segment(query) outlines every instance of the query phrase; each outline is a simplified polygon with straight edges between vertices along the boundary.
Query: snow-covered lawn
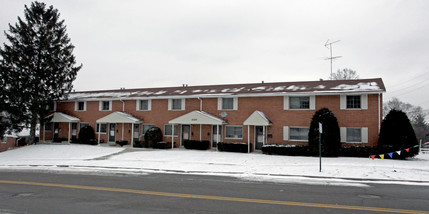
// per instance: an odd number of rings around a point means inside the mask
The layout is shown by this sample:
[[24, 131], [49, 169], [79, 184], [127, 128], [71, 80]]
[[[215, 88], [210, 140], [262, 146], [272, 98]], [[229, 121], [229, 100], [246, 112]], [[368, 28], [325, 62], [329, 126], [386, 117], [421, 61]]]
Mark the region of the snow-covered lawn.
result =
[[322, 172], [319, 172], [319, 159], [315, 157], [301, 157], [266, 155], [257, 153], [245, 154], [241, 153], [219, 152], [211, 150], [205, 151], [200, 151], [180, 149], [168, 150], [136, 149], [128, 149], [117, 147], [91, 146], [84, 145], [33, 145], [0, 153], [0, 169], [29, 169], [81, 171], [116, 171], [132, 173], [157, 172], [184, 173], [196, 173], [234, 176], [246, 179], [252, 179], [277, 180], [283, 178], [287, 179], [330, 178], [353, 180], [382, 180], [386, 182], [411, 181], [429, 186], [429, 154], [421, 154], [410, 160], [400, 160], [361, 158], [322, 158]]

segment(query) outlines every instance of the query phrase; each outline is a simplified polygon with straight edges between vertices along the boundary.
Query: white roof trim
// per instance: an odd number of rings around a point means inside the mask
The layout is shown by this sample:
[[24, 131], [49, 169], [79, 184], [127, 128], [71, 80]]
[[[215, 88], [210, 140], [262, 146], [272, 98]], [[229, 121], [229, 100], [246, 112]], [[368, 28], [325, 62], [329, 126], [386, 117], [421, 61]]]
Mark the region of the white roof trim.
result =
[[255, 125], [266, 126], [271, 125], [271, 122], [266, 116], [263, 112], [259, 111], [254, 111], [243, 123], [243, 125]]
[[63, 113], [59, 112], [54, 112], [54, 113], [48, 116], [49, 117], [53, 116], [51, 117], [53, 118], [49, 121], [52, 122], [57, 122], [55, 123], [66, 122], [68, 123], [73, 122], [80, 122], [80, 119], [76, 117]]
[[127, 113], [121, 112], [114, 112], [110, 114], [97, 120], [96, 123], [139, 123], [143, 122], [143, 121]]
[[194, 124], [213, 125], [220, 125], [225, 124], [225, 121], [208, 113], [201, 111], [193, 111], [186, 114], [169, 121], [169, 124]]

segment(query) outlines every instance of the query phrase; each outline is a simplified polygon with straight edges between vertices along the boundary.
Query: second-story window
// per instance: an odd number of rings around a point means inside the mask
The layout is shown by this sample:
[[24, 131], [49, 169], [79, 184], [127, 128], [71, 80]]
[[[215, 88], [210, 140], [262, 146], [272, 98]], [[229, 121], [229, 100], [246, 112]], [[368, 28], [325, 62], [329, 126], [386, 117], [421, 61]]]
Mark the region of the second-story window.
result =
[[310, 107], [310, 97], [306, 96], [301, 96], [303, 97], [289, 97], [290, 101], [290, 109], [309, 109]]
[[84, 101], [77, 101], [75, 104], [75, 111], [86, 111], [86, 102]]
[[361, 96], [359, 95], [357, 96], [347, 96], [346, 99], [347, 108], [350, 109], [360, 109], [361, 107]]
[[112, 109], [112, 101], [100, 101], [100, 111], [111, 111]]
[[233, 98], [222, 98], [222, 109], [225, 110], [233, 110], [233, 106], [234, 100]]
[[168, 110], [185, 110], [185, 99], [169, 99], [168, 102]]

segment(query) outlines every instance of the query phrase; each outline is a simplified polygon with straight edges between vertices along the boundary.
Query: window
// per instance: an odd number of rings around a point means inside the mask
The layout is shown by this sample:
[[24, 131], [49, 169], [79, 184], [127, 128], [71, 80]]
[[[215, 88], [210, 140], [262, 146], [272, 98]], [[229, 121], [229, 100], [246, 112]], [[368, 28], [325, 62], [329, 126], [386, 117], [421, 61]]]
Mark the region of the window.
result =
[[242, 137], [242, 126], [226, 126], [226, 138], [235, 139], [242, 139], [243, 135]]
[[368, 128], [366, 127], [340, 127], [341, 142], [352, 143], [368, 143]]
[[111, 111], [112, 109], [112, 102], [110, 101], [100, 101], [100, 105], [99, 108], [100, 106], [99, 110], [102, 111]]
[[97, 122], [96, 129], [97, 134], [98, 132], [102, 133], [106, 133], [107, 127], [107, 125], [105, 124], [101, 124], [101, 132], [100, 129], [100, 124], [98, 123]]
[[185, 110], [185, 99], [169, 99], [168, 102], [168, 110]]
[[312, 96], [285, 96], [284, 99], [284, 110], [290, 110], [288, 109], [295, 110], [314, 110], [315, 108], [316, 102], [316, 98], [313, 94]]
[[238, 98], [236, 97], [228, 97], [224, 98], [218, 98], [218, 110], [238, 110]]
[[80, 125], [79, 129], [81, 129], [81, 128], [89, 126], [89, 123], [80, 123]]
[[[166, 136], [170, 136], [171, 138], [172, 134], [172, 125], [170, 124], [166, 125], [164, 125], [164, 135]], [[174, 136], [178, 136], [178, 125], [176, 125], [178, 124], [174, 125]]]
[[308, 138], [309, 128], [305, 127], [290, 127], [289, 130], [289, 139], [292, 140], [304, 141], [308, 141]]
[[348, 109], [360, 109], [361, 107], [361, 96], [347, 96], [346, 99], [346, 105]]
[[143, 128], [142, 132], [143, 136], [146, 132], [148, 130], [153, 127], [155, 126], [152, 124], [143, 124]]
[[233, 105], [234, 101], [233, 103], [234, 99], [232, 98], [222, 98], [222, 109], [225, 110], [233, 110]]
[[79, 101], [75, 103], [75, 110], [78, 111], [86, 111], [86, 102], [84, 101]]
[[45, 123], [45, 129], [43, 130], [48, 131], [52, 131], [52, 123]]
[[361, 109], [365, 110], [368, 109], [368, 94], [364, 94], [362, 95], [340, 95], [340, 109], [344, 110], [349, 109]]
[[137, 110], [140, 111], [147, 111], [151, 110], [151, 100], [137, 100]]
[[361, 134], [361, 128], [347, 128], [346, 131], [346, 137], [347, 135], [346, 140], [348, 142], [361, 142], [362, 137]]
[[289, 97], [290, 99], [290, 109], [310, 109], [310, 97], [306, 96], [308, 97]]

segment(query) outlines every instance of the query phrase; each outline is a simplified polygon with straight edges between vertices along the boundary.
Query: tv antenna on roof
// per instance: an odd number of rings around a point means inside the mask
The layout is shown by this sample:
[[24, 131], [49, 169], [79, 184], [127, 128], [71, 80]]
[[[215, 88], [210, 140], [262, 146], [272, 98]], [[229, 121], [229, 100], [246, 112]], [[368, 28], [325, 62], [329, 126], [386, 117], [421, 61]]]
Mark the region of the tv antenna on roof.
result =
[[326, 58], [326, 60], [330, 60], [330, 69], [331, 73], [330, 75], [330, 79], [332, 79], [332, 64], [333, 60], [342, 57], [340, 56], [334, 56], [333, 58], [332, 53], [332, 44], [339, 42], [340, 40], [335, 41], [331, 42], [329, 40], [329, 38], [325, 44], [325, 47], [329, 49], [330, 51], [330, 57]]

